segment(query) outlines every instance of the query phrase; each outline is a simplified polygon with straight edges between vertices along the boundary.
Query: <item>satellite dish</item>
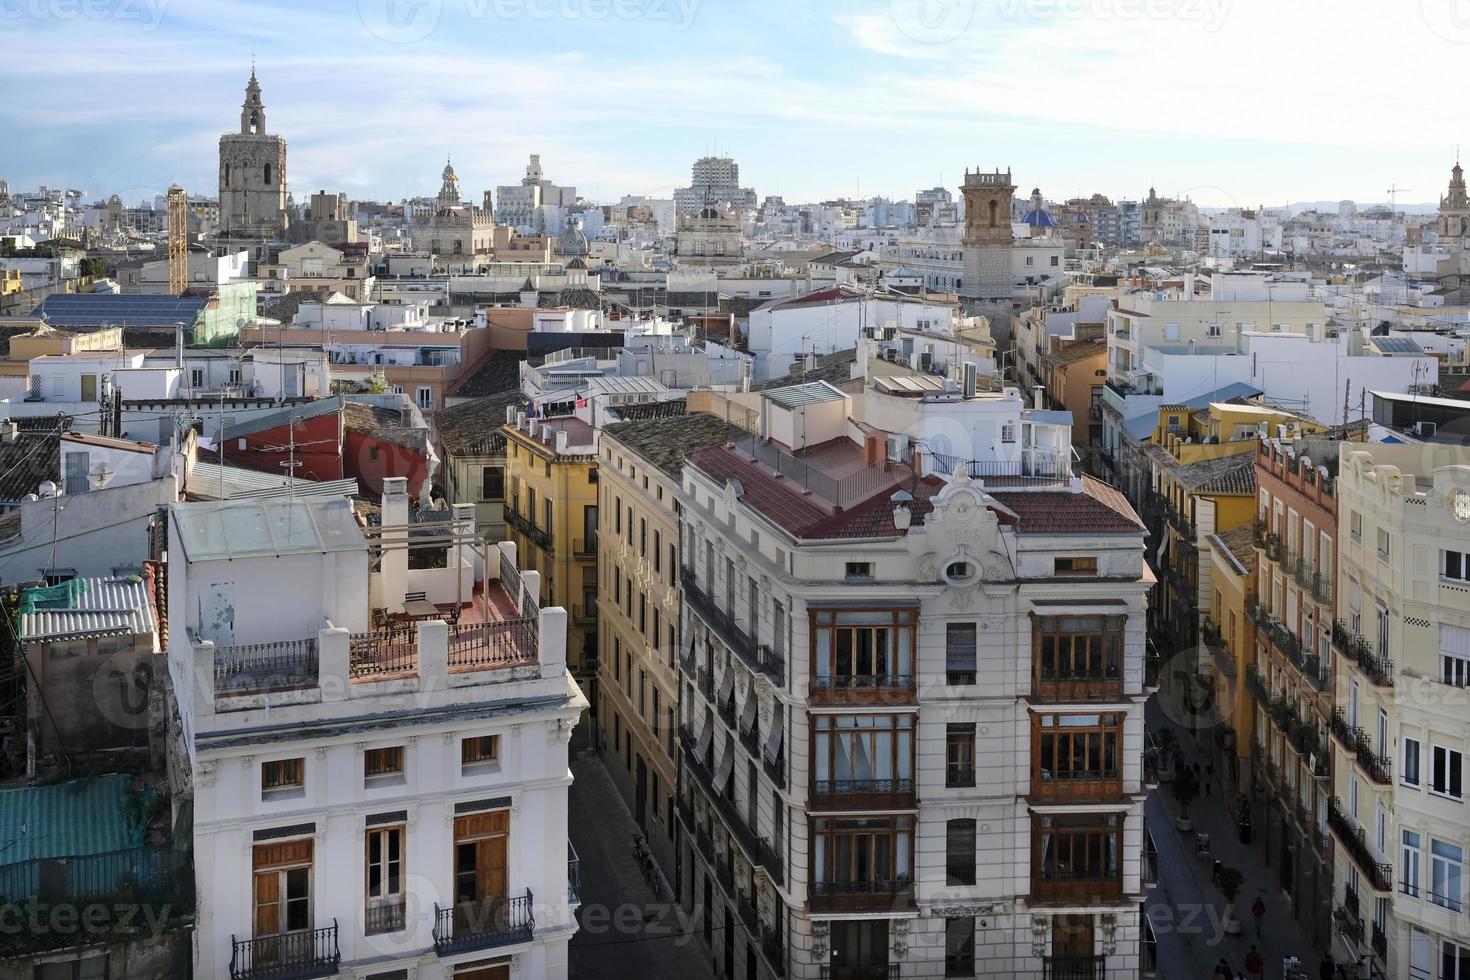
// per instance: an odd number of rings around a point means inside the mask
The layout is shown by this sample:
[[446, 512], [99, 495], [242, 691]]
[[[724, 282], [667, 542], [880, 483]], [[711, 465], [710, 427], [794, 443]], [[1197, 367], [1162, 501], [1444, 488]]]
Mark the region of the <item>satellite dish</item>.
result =
[[102, 489], [109, 485], [116, 474], [116, 470], [103, 463], [99, 463], [88, 472], [88, 481], [93, 489]]

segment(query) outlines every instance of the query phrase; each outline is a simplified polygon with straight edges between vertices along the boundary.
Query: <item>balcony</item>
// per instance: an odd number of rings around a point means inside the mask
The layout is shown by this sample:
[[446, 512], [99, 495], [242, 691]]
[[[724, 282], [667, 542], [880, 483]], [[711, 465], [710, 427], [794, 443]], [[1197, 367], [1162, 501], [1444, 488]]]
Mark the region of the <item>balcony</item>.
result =
[[1354, 661], [1362, 673], [1376, 686], [1393, 687], [1395, 670], [1393, 661], [1376, 655], [1373, 645], [1367, 638], [1349, 629], [1346, 624], [1339, 620], [1334, 622], [1332, 634], [1333, 642], [1347, 658]]
[[829, 676], [815, 676], [810, 678], [810, 700], [812, 704], [868, 703], [893, 701], [911, 704], [915, 695], [914, 676], [905, 674], [883, 673], [879, 674], [856, 674]]
[[779, 686], [785, 684], [785, 656], [767, 645], [761, 645], [740, 626], [728, 612], [718, 607], [712, 598], [699, 587], [695, 572], [686, 566], [680, 568], [680, 579], [686, 605], [720, 638], [723, 644], [752, 670], [764, 674]]
[[457, 903], [450, 908], [440, 908], [436, 902], [433, 936], [436, 953], [441, 957], [492, 948], [530, 942], [533, 936], [535, 924], [532, 893], [528, 888], [524, 896]]
[[596, 557], [598, 549], [598, 539], [595, 535], [588, 538], [578, 538], [573, 540], [573, 556], [580, 559]]
[[1082, 869], [1072, 872], [1042, 868], [1033, 868], [1031, 880], [1031, 901], [1036, 904], [1086, 905], [1096, 903], [1117, 903], [1124, 899], [1122, 876], [1108, 877], [1084, 876]]
[[1360, 739], [1366, 737], [1361, 728], [1350, 726], [1341, 706], [1334, 708], [1329, 724], [1331, 733], [1348, 752], [1356, 753]]
[[1269, 710], [1273, 699], [1270, 694], [1262, 670], [1256, 665], [1252, 664], [1247, 666], [1246, 673], [1246, 687], [1261, 707]]
[[580, 879], [580, 860], [572, 844], [568, 840], [567, 845], [568, 895], [569, 903], [576, 904], [580, 903], [581, 884]]
[[1311, 590], [1314, 600], [1321, 604], [1331, 604], [1333, 591], [1331, 577], [1319, 572], [1312, 576]]
[[876, 879], [861, 881], [811, 882], [809, 897], [810, 910], [815, 913], [846, 912], [877, 912], [910, 911], [914, 908], [914, 882], [910, 878]]
[[298, 639], [278, 642], [215, 647], [214, 664], [215, 689], [217, 696], [262, 693], [269, 691], [314, 686], [318, 683], [318, 652], [316, 639]]
[[1333, 913], [1334, 926], [1339, 934], [1343, 936], [1350, 948], [1356, 949], [1361, 943], [1363, 939], [1363, 925], [1356, 907], [1356, 897], [1349, 893], [1347, 897], [1348, 904], [1344, 906], [1339, 906]]
[[1123, 796], [1123, 784], [1121, 774], [1118, 770], [1100, 771], [1073, 771], [1060, 778], [1053, 774], [1032, 771], [1030, 793], [1032, 802], [1045, 804], [1099, 802], [1115, 800]]
[[406, 903], [401, 897], [395, 901], [368, 905], [365, 910], [364, 919], [364, 935], [374, 935], [401, 932], [406, 926]]
[[785, 976], [786, 966], [785, 948], [781, 937], [775, 929], [763, 929], [760, 944], [762, 952], [775, 975], [779, 977]]
[[1114, 668], [1104, 674], [1080, 675], [1051, 675], [1038, 674], [1033, 680], [1032, 698], [1037, 701], [1082, 703], [1100, 701], [1116, 701], [1123, 697], [1123, 683]]
[[819, 969], [819, 980], [900, 980], [900, 964], [894, 963], [885, 965], [858, 965], [820, 964]]
[[1106, 957], [1102, 955], [1094, 956], [1068, 957], [1049, 956], [1044, 958], [1044, 980], [1103, 980], [1106, 976]]
[[1392, 866], [1377, 860], [1366, 840], [1366, 832], [1361, 828], [1355, 826], [1351, 818], [1341, 810], [1341, 798], [1333, 797], [1329, 800], [1328, 825], [1356, 865], [1376, 891], [1387, 892], [1392, 890]]
[[786, 789], [786, 772], [784, 746], [774, 760], [768, 755], [763, 755], [763, 766], [766, 773], [780, 789]]
[[813, 780], [811, 788], [811, 805], [813, 809], [834, 810], [863, 809], [887, 810], [912, 808], [915, 804], [914, 786], [912, 778]]
[[232, 980], [304, 980], [336, 976], [339, 970], [341, 957], [338, 941], [338, 928], [335, 918], [331, 926], [299, 932], [248, 939], [232, 939], [230, 974]]
[[[685, 730], [681, 737], [684, 761], [694, 782], [718, 815], [720, 824], [740, 848], [749, 863], [757, 867], [765, 866], [762, 860], [775, 856], [747, 822], [748, 818], [732, 799], [711, 790], [712, 774], [703, 761], [697, 758], [692, 736]], [[715, 864], [715, 852], [709, 831], [702, 829], [696, 832], [696, 841], [707, 862]], [[784, 877], [784, 868], [766, 866], [777, 881]]]
[[1374, 751], [1371, 743], [1365, 735], [1359, 741], [1355, 751], [1359, 767], [1367, 774], [1371, 781], [1380, 785], [1391, 785], [1391, 761], [1385, 756], [1381, 755]]
[[553, 539], [548, 531], [538, 528], [532, 520], [522, 515], [512, 508], [506, 507], [504, 513], [506, 524], [519, 533], [529, 542], [547, 554], [554, 554]]
[[1377, 922], [1372, 922], [1370, 932], [1370, 941], [1372, 949], [1380, 961], [1386, 961], [1387, 951], [1386, 935], [1382, 928]]

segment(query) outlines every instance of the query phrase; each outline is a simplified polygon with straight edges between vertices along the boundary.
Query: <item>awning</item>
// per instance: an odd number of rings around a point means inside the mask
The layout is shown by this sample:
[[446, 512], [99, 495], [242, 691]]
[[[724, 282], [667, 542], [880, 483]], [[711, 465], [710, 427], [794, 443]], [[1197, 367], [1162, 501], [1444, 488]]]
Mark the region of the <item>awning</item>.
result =
[[766, 756], [770, 762], [775, 763], [780, 756], [784, 737], [784, 727], [776, 723], [769, 734], [765, 747]]
[[698, 740], [695, 754], [697, 759], [703, 760], [711, 745], [714, 731], [714, 725], [711, 718], [706, 713], [703, 723], [701, 733]]
[[757, 699], [753, 684], [745, 698], [739, 718], [739, 726], [742, 733], [751, 731], [755, 722], [757, 707]]
[[733, 771], [735, 751], [729, 750], [719, 761], [712, 783], [712, 788], [716, 794], [723, 795]]
[[732, 693], [733, 689], [734, 674], [733, 667], [727, 664], [722, 676], [722, 678], [717, 699], [717, 703], [723, 705]]
[[695, 639], [695, 631], [692, 629], [686, 629], [684, 637], [683, 650], [683, 659], [687, 660], [692, 658], [694, 649]]

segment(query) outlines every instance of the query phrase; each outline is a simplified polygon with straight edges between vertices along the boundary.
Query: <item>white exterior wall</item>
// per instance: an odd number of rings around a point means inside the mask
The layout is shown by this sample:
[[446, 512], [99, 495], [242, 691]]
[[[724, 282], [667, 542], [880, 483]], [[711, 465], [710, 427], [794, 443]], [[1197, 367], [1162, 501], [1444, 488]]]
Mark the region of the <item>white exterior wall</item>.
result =
[[[953, 486], [954, 510], [911, 529], [905, 537], [843, 544], [794, 541], [691, 466], [683, 478], [683, 563], [719, 607], [725, 608], [727, 559], [733, 559], [738, 577], [729, 614], [741, 626], [750, 623], [747, 578], [760, 582], [758, 643], [787, 645], [784, 684], [774, 684], [729, 653], [685, 603], [685, 635], [699, 668], [711, 665], [717, 693], [731, 672], [737, 705], [754, 696], [763, 741], [779, 704], [786, 722], [787, 788], [780, 793], [758, 767], [757, 815], [752, 829], [786, 861], [783, 886], [758, 874], [756, 903], [768, 920], [772, 910], [791, 924], [777, 928], [792, 958], [787, 977], [816, 978], [826, 955], [832, 921], [888, 918], [891, 963], [900, 962], [903, 977], [944, 977], [944, 917], [976, 916], [976, 975], [1040, 979], [1049, 950], [1051, 914], [1108, 912], [1116, 925], [1110, 937], [1099, 918], [1095, 952], [1107, 955], [1108, 978], [1137, 976], [1143, 800], [1148, 790], [1142, 782], [1145, 604], [1141, 535], [1013, 536], [1000, 543], [986, 512], [960, 500], [970, 492]], [[913, 857], [916, 909], [910, 913], [806, 913], [812, 874], [806, 804], [810, 773], [808, 616], [811, 602], [867, 600], [876, 606], [918, 605], [915, 778], [918, 806]], [[1047, 614], [1126, 613], [1124, 696], [1113, 709], [1126, 715], [1120, 757], [1127, 802], [1114, 810], [1123, 817], [1122, 879], [1125, 899], [1115, 904], [1064, 909], [1031, 904], [1030, 729], [1031, 660], [1030, 614], [1038, 598], [1065, 599], [1068, 606], [1047, 608]], [[976, 819], [978, 875], [974, 886], [946, 886], [946, 820]], [[978, 623], [977, 684], [950, 688], [944, 681], [947, 622]], [[976, 724], [976, 789], [945, 787], [946, 726], [954, 721]], [[1097, 553], [1105, 582], [1048, 581], [1020, 586], [1016, 577], [1049, 577], [1054, 556]], [[952, 588], [935, 579], [959, 548], [984, 563], [984, 583], [972, 591]], [[708, 707], [687, 667], [680, 721], [697, 734]], [[735, 743], [734, 802], [743, 815], [750, 797], [745, 751]], [[839, 572], [849, 560], [873, 562], [873, 583], [847, 583]], [[702, 898], [706, 867], [696, 851], [686, 849], [696, 868], [685, 886]], [[773, 636], [774, 601], [786, 608], [791, 640]], [[711, 711], [717, 761], [730, 728]], [[747, 948], [743, 935], [735, 941], [737, 977]], [[784, 808], [782, 838], [775, 838], [777, 804]], [[1035, 945], [1033, 920], [1047, 938]], [[721, 886], [713, 883], [712, 894], [723, 905]]]

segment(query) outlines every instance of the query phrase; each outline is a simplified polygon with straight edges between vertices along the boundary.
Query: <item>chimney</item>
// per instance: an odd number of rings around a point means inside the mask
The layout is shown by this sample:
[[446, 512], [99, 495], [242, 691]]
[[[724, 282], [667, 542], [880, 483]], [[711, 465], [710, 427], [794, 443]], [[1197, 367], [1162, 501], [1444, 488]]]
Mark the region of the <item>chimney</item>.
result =
[[505, 425], [514, 425], [518, 422], [516, 417], [517, 413], [515, 407], [512, 405], [506, 405], [506, 416]]
[[817, 357], [815, 352], [809, 352], [805, 358], [805, 371], [809, 373], [817, 370]]
[[555, 450], [560, 455], [566, 454], [569, 446], [569, 435], [564, 429], [560, 429], [555, 432]]
[[3, 437], [3, 442], [7, 444], [12, 444], [18, 441], [19, 437], [19, 427], [17, 421], [13, 420], [6, 420], [0, 428], [0, 437]]
[[1040, 410], [1044, 409], [1044, 396], [1045, 388], [1041, 385], [1033, 386], [1033, 409]]
[[389, 612], [401, 612], [407, 587], [408, 553], [406, 546], [408, 542], [409, 502], [407, 479], [402, 477], [384, 478], [381, 502], [382, 550], [380, 566], [381, 595], [384, 606]]

